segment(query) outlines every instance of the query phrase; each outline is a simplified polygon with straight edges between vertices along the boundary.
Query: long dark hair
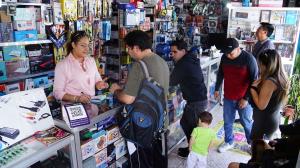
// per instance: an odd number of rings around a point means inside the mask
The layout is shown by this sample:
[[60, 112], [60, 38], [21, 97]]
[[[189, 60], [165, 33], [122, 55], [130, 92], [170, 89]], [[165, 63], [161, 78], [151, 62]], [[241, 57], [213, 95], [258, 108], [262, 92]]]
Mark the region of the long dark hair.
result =
[[[278, 101], [281, 103], [285, 101], [286, 100], [289, 88], [289, 83], [288, 78], [286, 74], [282, 65], [281, 57], [277, 51], [273, 49], [269, 49], [264, 51], [259, 55], [258, 60], [258, 64], [259, 66], [264, 65], [266, 69], [264, 70], [266, 71], [261, 72], [261, 80], [264, 81], [269, 77], [270, 77], [274, 78], [277, 82], [277, 86], [279, 90]], [[257, 87], [261, 88], [262, 84], [261, 82], [260, 85]]]
[[72, 33], [70, 40], [67, 44], [67, 54], [70, 54], [73, 49], [72, 45], [73, 41], [75, 44], [81, 39], [85, 37], [89, 38], [88, 34], [84, 31], [75, 31], [77, 32]]

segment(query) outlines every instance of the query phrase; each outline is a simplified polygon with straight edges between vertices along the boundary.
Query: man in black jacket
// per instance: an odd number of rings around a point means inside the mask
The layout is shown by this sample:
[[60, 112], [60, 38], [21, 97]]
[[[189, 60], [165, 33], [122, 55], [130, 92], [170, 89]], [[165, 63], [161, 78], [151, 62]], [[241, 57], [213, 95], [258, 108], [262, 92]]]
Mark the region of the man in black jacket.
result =
[[[190, 138], [193, 128], [197, 127], [199, 113], [205, 111], [207, 107], [207, 89], [204, 83], [204, 79], [200, 65], [200, 61], [195, 53], [188, 52], [187, 47], [187, 43], [181, 40], [171, 42], [171, 51], [172, 57], [175, 62], [175, 67], [171, 75], [170, 80], [170, 86], [180, 85], [181, 90], [183, 94], [183, 98], [187, 101], [187, 103], [184, 109], [183, 115], [180, 121], [181, 126], [187, 138], [189, 143]], [[184, 148], [179, 148], [178, 155], [182, 157], [187, 157], [189, 153], [188, 147]]]

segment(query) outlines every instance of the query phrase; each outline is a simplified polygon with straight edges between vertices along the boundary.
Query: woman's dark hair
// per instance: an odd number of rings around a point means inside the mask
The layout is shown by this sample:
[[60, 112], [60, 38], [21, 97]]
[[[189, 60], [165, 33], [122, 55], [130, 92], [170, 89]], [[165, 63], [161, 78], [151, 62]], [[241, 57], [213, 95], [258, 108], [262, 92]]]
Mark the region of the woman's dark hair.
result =
[[173, 41], [170, 45], [172, 48], [172, 46], [176, 46], [178, 50], [182, 50], [183, 48], [187, 53], [188, 49], [188, 46], [186, 42], [182, 40], [175, 40], [177, 41]]
[[132, 48], [135, 46], [137, 46], [143, 51], [147, 49], [151, 49], [152, 47], [151, 39], [150, 38], [147, 33], [140, 30], [135, 30], [127, 34], [124, 40], [125, 40], [126, 45]]
[[269, 38], [272, 34], [274, 30], [274, 26], [273, 25], [269, 23], [261, 22], [260, 24], [261, 26], [259, 27], [265, 31], [267, 31], [267, 35]]
[[89, 38], [88, 34], [84, 31], [77, 31], [73, 33], [72, 32], [70, 40], [67, 44], [67, 54], [68, 54], [73, 50], [72, 43], [74, 42], [76, 44], [81, 39], [85, 37]]
[[211, 124], [213, 118], [211, 113], [210, 113], [206, 111], [203, 112], [202, 111], [199, 115], [199, 119], [202, 120], [200, 121], [208, 124]]
[[[274, 78], [277, 82], [278, 88], [280, 90], [278, 98], [278, 100], [280, 103], [284, 101], [286, 99], [288, 92], [289, 84], [287, 76], [285, 72], [282, 64], [281, 57], [277, 51], [273, 49], [268, 49], [264, 51], [258, 56], [258, 65], [261, 66], [261, 65], [265, 66], [265, 70], [262, 72], [261, 73], [261, 80], [263, 81], [270, 77]], [[261, 89], [262, 83], [257, 87]]]

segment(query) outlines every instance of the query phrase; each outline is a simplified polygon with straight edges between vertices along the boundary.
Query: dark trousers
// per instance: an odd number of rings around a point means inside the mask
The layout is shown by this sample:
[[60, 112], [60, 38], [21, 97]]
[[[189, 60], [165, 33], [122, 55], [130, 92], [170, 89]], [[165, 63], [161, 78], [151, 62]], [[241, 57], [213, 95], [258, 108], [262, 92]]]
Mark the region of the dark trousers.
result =
[[[167, 145], [167, 133], [164, 133], [165, 138], [161, 138], [155, 139], [152, 143], [152, 148], [147, 148], [137, 147], [137, 150], [130, 156], [129, 163], [131, 164], [131, 168], [167, 168], [168, 166], [168, 157], [167, 150], [168, 152]], [[162, 148], [164, 145], [164, 153], [161, 151], [163, 150]]]
[[191, 135], [192, 132], [195, 127], [197, 127], [197, 126], [199, 119], [199, 114], [207, 109], [207, 100], [203, 101], [199, 101], [190, 103], [188, 102], [185, 107], [184, 110], [182, 117], [180, 121], [180, 124], [187, 138], [188, 142], [189, 142]]

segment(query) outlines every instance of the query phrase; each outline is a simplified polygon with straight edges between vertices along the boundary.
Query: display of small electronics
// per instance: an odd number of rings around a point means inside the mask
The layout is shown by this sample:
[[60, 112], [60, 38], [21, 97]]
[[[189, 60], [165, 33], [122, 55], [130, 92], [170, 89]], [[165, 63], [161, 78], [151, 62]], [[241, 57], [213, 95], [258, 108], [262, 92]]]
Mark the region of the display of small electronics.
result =
[[30, 101], [34, 103], [34, 106], [41, 108], [45, 106], [46, 104], [46, 102], [44, 101], [35, 101], [37, 102], [32, 101]]
[[0, 128], [0, 135], [4, 136], [11, 139], [15, 139], [19, 134], [21, 132], [17, 129], [7, 127], [4, 127]]

